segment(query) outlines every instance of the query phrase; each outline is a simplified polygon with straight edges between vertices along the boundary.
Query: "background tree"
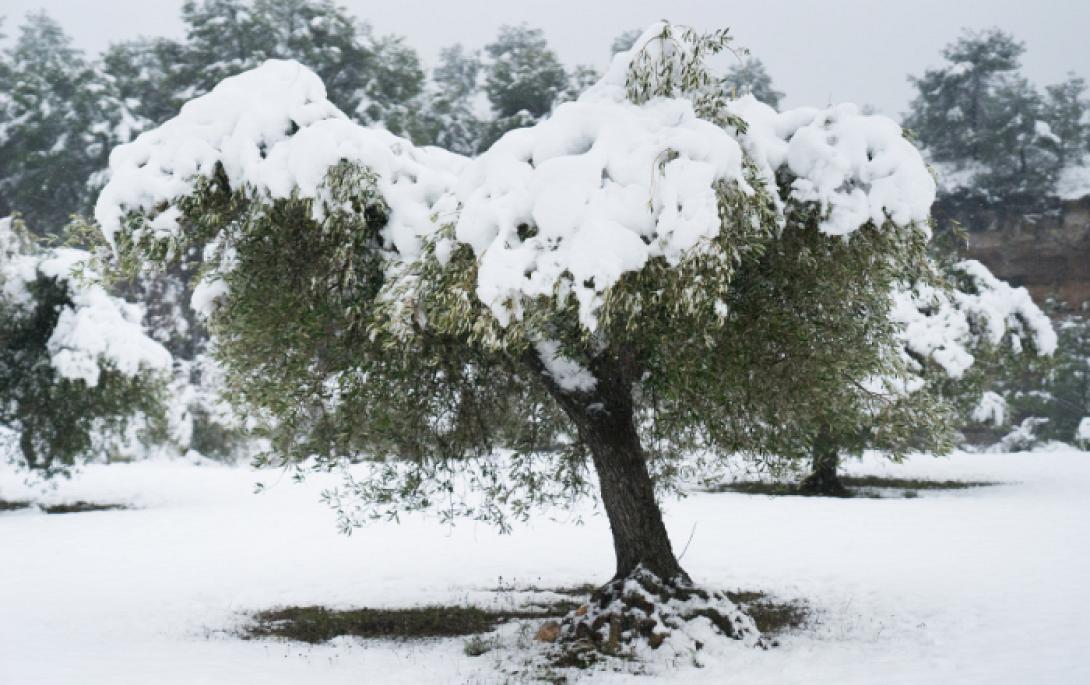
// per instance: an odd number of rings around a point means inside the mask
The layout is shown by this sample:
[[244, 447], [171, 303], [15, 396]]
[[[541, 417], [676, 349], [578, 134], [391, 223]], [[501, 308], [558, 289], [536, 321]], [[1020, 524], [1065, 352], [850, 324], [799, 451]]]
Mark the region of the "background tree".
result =
[[1079, 442], [1078, 432], [1081, 420], [1090, 414], [1090, 324], [1084, 311], [1059, 311], [1062, 319], [1057, 326], [1059, 341], [1055, 355], [1046, 359], [1026, 358], [1013, 368], [1014, 381], [1005, 383], [1000, 392], [1008, 407], [1009, 422], [1015, 430], [1032, 428], [1032, 434], [1021, 436], [1016, 448], [1027, 449], [1046, 441]]
[[522, 25], [501, 27], [495, 40], [484, 47], [488, 59], [484, 66], [484, 91], [494, 111], [494, 117], [487, 127], [481, 142], [481, 150], [486, 149], [505, 132], [512, 129], [531, 125], [550, 112], [555, 102], [565, 90], [568, 84], [567, 73], [555, 52], [549, 47], [542, 30]]
[[[656, 499], [656, 482], [665, 487], [682, 473], [677, 457], [697, 444], [714, 453], [742, 445], [770, 445], [777, 433], [753, 408], [782, 407], [785, 397], [816, 404], [837, 375], [816, 373], [833, 357], [854, 372], [881, 373], [892, 338], [815, 355], [786, 317], [754, 315], [768, 299], [760, 277], [782, 268], [826, 276], [814, 288], [876, 288], [880, 293], [926, 258], [926, 217], [935, 187], [920, 158], [893, 122], [859, 114], [855, 107], [787, 114], [792, 126], [780, 126], [771, 110], [732, 111], [722, 82], [703, 63], [727, 44], [727, 32], [706, 35], [658, 24], [615, 61], [601, 84], [533, 127], [506, 135], [473, 163], [349, 122], [332, 104], [312, 100], [319, 79], [294, 63], [274, 62], [223, 83], [173, 121], [113, 154], [111, 183], [101, 195], [95, 216], [125, 264], [164, 263], [196, 243], [213, 245], [196, 299], [208, 313], [233, 392], [257, 414], [274, 417], [269, 434], [276, 459], [379, 457], [335, 502], [348, 522], [441, 504], [445, 512], [499, 522], [586, 491], [592, 467], [611, 528], [617, 562], [613, 582], [597, 593], [595, 609], [569, 621], [568, 635], [603, 640], [599, 628], [614, 621], [655, 644], [699, 610], [731, 637], [752, 639], [756, 629], [725, 597], [695, 589], [673, 553]], [[498, 48], [490, 56], [512, 66], [490, 72], [493, 100], [512, 112], [520, 89], [503, 87], [525, 62]], [[525, 443], [508, 459], [489, 456], [510, 435], [511, 406], [525, 408]], [[535, 425], [548, 420], [576, 441], [559, 455], [533, 442]], [[638, 621], [631, 579], [662, 598], [660, 623]], [[829, 178], [822, 156], [862, 154], [875, 153], [838, 169], [881, 169], [868, 177]], [[780, 296], [785, 308], [805, 317], [815, 292], [787, 287]], [[191, 166], [155, 161], [179, 148], [211, 151]], [[225, 122], [223, 127], [192, 127], [185, 118], [211, 113]], [[880, 310], [873, 331], [889, 330]], [[837, 317], [851, 338], [858, 327]], [[796, 146], [809, 154], [781, 155]], [[530, 113], [544, 114], [543, 98]]]
[[850, 494], [839, 479], [838, 468], [843, 456], [861, 454], [864, 449], [881, 450], [896, 462], [912, 451], [942, 454], [953, 448], [957, 429], [971, 422], [995, 421], [995, 411], [1003, 412], [1003, 398], [991, 390], [1013, 359], [1024, 354], [1051, 355], [1056, 349], [1056, 337], [1047, 316], [1035, 305], [1025, 288], [1014, 288], [993, 276], [982, 263], [971, 260], [947, 263], [927, 280], [897, 284], [893, 293], [896, 337], [901, 340], [904, 376], [875, 378], [857, 385], [845, 384], [839, 393], [830, 394], [820, 416], [808, 419], [815, 427], [810, 474], [800, 484], [801, 493], [840, 496]]
[[482, 93], [479, 81], [482, 68], [479, 53], [469, 53], [459, 44], [440, 50], [439, 62], [433, 70], [425, 91], [418, 99], [418, 113], [417, 134], [413, 136], [414, 143], [435, 145], [459, 154], [472, 155], [478, 150], [483, 122], [478, 113], [479, 105], [477, 101]]
[[167, 351], [142, 333], [139, 307], [110, 296], [99, 286], [82, 281], [80, 273], [90, 256], [85, 252], [67, 249], [43, 250], [35, 246], [16, 219], [0, 219], [0, 430], [15, 443], [5, 450], [21, 466], [46, 476], [65, 471], [82, 459], [109, 457], [130, 428], [137, 427], [153, 432], [145, 438], [166, 438], [161, 392], [172, 361]]
[[1065, 169], [1081, 164], [1086, 148], [1087, 106], [1082, 79], [1072, 76], [1064, 82], [1046, 87], [1044, 95], [1020, 73], [1020, 59], [1025, 47], [1008, 34], [995, 29], [980, 33], [966, 32], [942, 51], [948, 65], [926, 71], [922, 77], [910, 77], [918, 92], [904, 121], [938, 167], [948, 195], [993, 204], [1041, 208], [1056, 191], [1056, 183]]
[[761, 60], [746, 56], [739, 59], [738, 63], [732, 65], [726, 74], [725, 81], [727, 92], [733, 97], [739, 97], [749, 94], [778, 110], [783, 93], [777, 90], [773, 86], [772, 80]]
[[89, 64], [57, 23], [43, 13], [29, 14], [7, 56], [7, 70], [10, 86], [2, 102], [0, 137], [0, 213], [22, 212], [32, 231], [42, 231], [65, 225], [71, 213], [89, 209], [94, 197], [96, 172], [104, 168], [109, 150], [116, 144], [129, 140], [138, 126], [109, 82]]
[[1042, 118], [1049, 127], [1046, 138], [1055, 145], [1055, 152], [1059, 169], [1080, 165], [1090, 150], [1090, 101], [1086, 96], [1086, 80], [1073, 74], [1069, 74], [1067, 79], [1060, 83], [1047, 86]]
[[935, 160], [962, 163], [987, 163], [990, 148], [991, 126], [995, 123], [993, 117], [1001, 111], [995, 104], [995, 92], [1007, 76], [1020, 69], [1020, 58], [1026, 48], [1009, 34], [995, 28], [981, 33], [966, 31], [955, 41], [944, 48], [942, 54], [948, 65], [935, 69], [929, 69], [920, 77], [908, 77], [918, 93], [904, 122]]
[[618, 53], [627, 51], [631, 49], [633, 45], [643, 32], [639, 29], [630, 29], [619, 34], [613, 41], [610, 48], [610, 57]]
[[105, 50], [101, 58], [101, 70], [115, 86], [118, 95], [138, 122], [146, 122], [143, 129], [160, 123], [175, 115], [184, 99], [183, 93], [190, 92], [193, 85], [184, 81], [187, 77], [185, 46], [177, 41], [163, 38], [140, 38], [112, 44]]

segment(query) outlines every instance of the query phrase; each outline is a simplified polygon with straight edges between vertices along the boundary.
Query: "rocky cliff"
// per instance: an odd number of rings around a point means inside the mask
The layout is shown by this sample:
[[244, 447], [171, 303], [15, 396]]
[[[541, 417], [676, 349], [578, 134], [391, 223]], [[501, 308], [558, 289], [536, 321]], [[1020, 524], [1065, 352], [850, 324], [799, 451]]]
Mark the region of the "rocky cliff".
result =
[[1040, 304], [1050, 297], [1074, 307], [1090, 302], [1090, 196], [1078, 200], [1061, 202], [1046, 211], [1035, 213], [1000, 207], [968, 209], [947, 207], [940, 201], [933, 210], [940, 226], [956, 218], [968, 231], [968, 243], [964, 256], [980, 260], [998, 276], [1015, 285], [1025, 285]]

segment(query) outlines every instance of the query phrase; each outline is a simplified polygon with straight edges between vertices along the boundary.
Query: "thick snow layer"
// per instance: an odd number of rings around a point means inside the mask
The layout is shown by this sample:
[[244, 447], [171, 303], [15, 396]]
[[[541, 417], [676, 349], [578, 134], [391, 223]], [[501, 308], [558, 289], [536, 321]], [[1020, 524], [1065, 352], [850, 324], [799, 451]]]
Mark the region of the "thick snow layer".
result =
[[899, 326], [905, 349], [914, 356], [935, 361], [949, 377], [958, 378], [975, 362], [974, 358], [967, 348], [971, 339], [971, 329], [966, 313], [954, 305], [944, 292], [924, 284], [918, 284], [913, 288], [894, 291], [891, 295], [893, 302], [891, 317]]
[[776, 171], [785, 166], [795, 178], [789, 189], [789, 199], [816, 203], [826, 212], [820, 229], [829, 235], [848, 235], [870, 220], [879, 226], [888, 219], [901, 227], [915, 222], [920, 230], [928, 231], [927, 221], [937, 188], [918, 150], [905, 139], [899, 125], [885, 116], [863, 114], [855, 104], [843, 104], [826, 109], [800, 108], [779, 113], [749, 94], [730, 103], [730, 109], [747, 122], [748, 130], [740, 139], [748, 155], [754, 160], [770, 188], [776, 188]]
[[[317, 476], [298, 486], [287, 477], [261, 495], [253, 495], [253, 480], [276, 481], [280, 475], [217, 466], [157, 461], [92, 467], [42, 496], [50, 502], [81, 500], [130, 503], [136, 510], [60, 515], [29, 511], [0, 513], [0, 588], [0, 683], [112, 685], [218, 683], [505, 683], [494, 667], [516, 654], [517, 629], [500, 631], [501, 647], [477, 659], [463, 655], [461, 639], [401, 643], [344, 639], [320, 646], [239, 639], [230, 633], [246, 612], [288, 604], [393, 607], [440, 603], [495, 605], [505, 600], [489, 590], [499, 585], [554, 587], [606, 581], [614, 565], [605, 517], [589, 512], [586, 526], [540, 520], [505, 536], [471, 523], [452, 528], [414, 516], [396, 524], [376, 524], [347, 537], [337, 534], [334, 515], [316, 500], [326, 481]], [[869, 458], [849, 470], [902, 477], [1003, 481], [1006, 485], [962, 491], [922, 492], [916, 499], [818, 499], [699, 493], [666, 503], [666, 524], [679, 550], [692, 535], [683, 563], [697, 581], [716, 587], [766, 591], [783, 600], [804, 599], [816, 611], [815, 625], [781, 639], [782, 646], [764, 651], [710, 638], [697, 670], [688, 659], [671, 668], [655, 663], [650, 676], [590, 672], [575, 682], [811, 684], [930, 683], [1090, 683], [1090, 639], [1085, 619], [1090, 600], [1090, 553], [1082, 542], [1090, 537], [1090, 454], [1062, 451], [1018, 454], [958, 454], [948, 459], [917, 457], [900, 466]], [[7, 499], [35, 496], [13, 471], [0, 471], [0, 494]]]
[[222, 81], [209, 93], [185, 104], [177, 117], [115, 149], [110, 158], [111, 178], [99, 197], [94, 214], [108, 240], [112, 241], [128, 211], [159, 212], [147, 227], [160, 238], [180, 232], [180, 213], [173, 203], [191, 192], [197, 179], [211, 177], [219, 163], [233, 188], [247, 187], [264, 198], [279, 199], [293, 196], [323, 200], [313, 203], [316, 219], [332, 208], [320, 194], [327, 171], [343, 159], [363, 164], [378, 176], [378, 188], [389, 205], [388, 237], [403, 255], [417, 254], [420, 236], [433, 232], [432, 214], [445, 212], [437, 203], [454, 183], [454, 174], [464, 159], [437, 148], [415, 148], [410, 142], [380, 129], [362, 127], [352, 122], [328, 100], [321, 80], [312, 72], [295, 61], [268, 60], [262, 66]]
[[[96, 205], [96, 217], [111, 242], [131, 211], [152, 216], [142, 230], [166, 238], [181, 230], [176, 203], [221, 164], [233, 188], [245, 188], [267, 200], [291, 197], [315, 198], [313, 213], [319, 219], [334, 207], [322, 184], [328, 170], [345, 159], [368, 167], [377, 177], [377, 188], [391, 209], [386, 236], [398, 250], [390, 268], [419, 256], [421, 238], [433, 234], [439, 225], [454, 224], [456, 240], [471, 246], [479, 259], [477, 294], [503, 325], [521, 315], [523, 298], [573, 292], [578, 299], [582, 324], [594, 330], [602, 294], [628, 272], [639, 270], [655, 256], [675, 264], [721, 231], [718, 191], [726, 184], [751, 193], [743, 172], [743, 148], [775, 190], [775, 172], [782, 167], [797, 177], [780, 206], [791, 200], [817, 203], [825, 213], [820, 228], [831, 235], [848, 235], [867, 222], [915, 224], [924, 232], [935, 186], [921, 158], [892, 120], [861, 114], [853, 105], [778, 113], [748, 97], [732, 105], [751, 126], [745, 136], [696, 117], [690, 100], [657, 98], [638, 106], [626, 100], [622, 85], [633, 51], [617, 57], [604, 80], [533, 127], [511, 131], [474, 161], [432, 148], [421, 149], [385, 131], [357, 126], [327, 100], [320, 78], [296, 62], [274, 60], [220, 83], [211, 92], [186, 104], [177, 117], [115, 150], [110, 159], [111, 176]], [[449, 256], [451, 245], [443, 243], [436, 254]], [[651, 41], [656, 27], [650, 28], [640, 44]], [[672, 60], [665, 48], [653, 54]]]
[[[576, 294], [585, 326], [594, 329], [594, 313], [602, 294], [626, 272], [640, 270], [651, 257], [663, 256], [673, 265], [701, 242], [718, 236], [721, 224], [716, 187], [721, 181], [744, 185], [741, 147], [726, 131], [696, 117], [688, 100], [659, 100], [642, 107], [626, 102], [584, 99], [560, 105], [550, 118], [531, 128], [510, 132], [470, 165], [461, 176], [457, 190], [463, 206], [456, 228], [456, 239], [470, 245], [481, 260], [477, 294], [502, 323], [509, 320], [523, 296], [551, 295], [562, 281]], [[535, 228], [535, 234], [521, 240], [519, 226]]]
[[54, 331], [47, 344], [53, 366], [61, 377], [73, 380], [82, 380], [90, 386], [97, 386], [101, 365], [105, 363], [128, 377], [134, 377], [143, 370], [166, 372], [171, 369], [172, 357], [163, 346], [146, 335], [142, 324], [143, 308], [109, 295], [99, 286], [77, 288], [72, 298], [72, 306], [65, 308], [61, 313]]
[[986, 329], [988, 342], [998, 345], [1009, 331], [1015, 334], [1015, 346], [1019, 345], [1020, 336], [1031, 338], [1039, 354], [1050, 355], [1055, 351], [1058, 339], [1050, 320], [1034, 302], [1025, 287], [1013, 287], [996, 277], [978, 260], [963, 260], [957, 265], [957, 269], [970, 278], [977, 292], [973, 293], [958, 291], [955, 295], [961, 309]]
[[900, 326], [905, 349], [914, 356], [935, 361], [950, 378], [960, 378], [975, 360], [971, 350], [981, 342], [999, 346], [1007, 336], [1014, 353], [1022, 352], [1022, 339], [1031, 340], [1037, 354], [1050, 355], [1056, 350], [1057, 337], [1050, 320], [1034, 302], [1025, 287], [1016, 288], [997, 278], [982, 264], [975, 260], [964, 260], [954, 265], [954, 271], [968, 280], [969, 287], [956, 288], [951, 295], [925, 284], [898, 290], [891, 294], [893, 302], [891, 316]]
[[142, 325], [143, 307], [110, 295], [87, 273], [85, 278], [77, 277], [85, 268], [91, 255], [81, 250], [63, 248], [34, 252], [18, 244], [9, 221], [0, 222], [0, 298], [20, 307], [32, 305], [32, 297], [27, 285], [41, 276], [58, 279], [67, 285], [72, 304], [63, 308], [47, 345], [52, 365], [60, 377], [72, 380], [81, 380], [92, 387], [98, 384], [102, 365], [108, 365], [130, 378], [142, 371], [168, 372], [171, 368], [172, 356], [162, 345], [148, 337]]

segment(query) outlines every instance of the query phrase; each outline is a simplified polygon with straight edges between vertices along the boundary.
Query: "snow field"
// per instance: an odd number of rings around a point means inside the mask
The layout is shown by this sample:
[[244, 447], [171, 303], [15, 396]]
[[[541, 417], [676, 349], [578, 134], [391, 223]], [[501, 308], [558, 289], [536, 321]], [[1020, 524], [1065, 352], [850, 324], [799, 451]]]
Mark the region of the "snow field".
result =
[[[517, 647], [517, 625], [501, 628], [501, 648], [475, 659], [462, 654], [463, 639], [400, 642], [340, 639], [325, 645], [240, 640], [233, 633], [248, 612], [283, 605], [400, 607], [435, 603], [493, 605], [519, 598], [490, 592], [498, 585], [555, 587], [606, 581], [613, 563], [607, 523], [587, 507], [587, 524], [545, 520], [517, 527], [510, 537], [468, 522], [450, 529], [421, 516], [367, 527], [348, 537], [337, 534], [333, 513], [316, 501], [327, 480], [313, 476], [300, 486], [285, 478], [260, 496], [252, 494], [254, 480], [276, 480], [248, 469], [160, 460], [127, 465], [93, 466], [38, 498], [44, 502], [83, 500], [130, 503], [134, 510], [52, 515], [30, 510], [0, 513], [0, 683], [339, 683], [504, 682], [499, 668], [514, 669], [527, 652]], [[700, 493], [666, 504], [668, 526], [678, 549], [694, 534], [682, 563], [699, 582], [716, 588], [766, 591], [783, 600], [804, 599], [813, 609], [814, 624], [765, 652], [727, 641], [711, 643], [698, 657], [704, 669], [688, 663], [647, 665], [662, 682], [831, 683], [1075, 683], [1090, 680], [1086, 613], [1090, 606], [1089, 500], [1090, 460], [1084, 452], [1058, 451], [1026, 454], [959, 454], [947, 460], [920, 456], [897, 468], [870, 458], [852, 471], [927, 478], [1004, 481], [1006, 485], [959, 491], [922, 491], [917, 499], [837, 500]], [[7, 469], [0, 476], [0, 492], [6, 500], [37, 495]], [[627, 682], [632, 674], [593, 672], [594, 682]]]

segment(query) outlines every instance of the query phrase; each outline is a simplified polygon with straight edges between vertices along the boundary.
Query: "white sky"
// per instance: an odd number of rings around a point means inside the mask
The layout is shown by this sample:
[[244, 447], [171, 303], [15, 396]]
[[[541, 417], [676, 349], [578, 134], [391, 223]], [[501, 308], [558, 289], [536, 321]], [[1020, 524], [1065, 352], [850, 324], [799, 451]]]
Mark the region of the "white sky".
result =
[[[1070, 70], [1090, 79], [1090, 0], [745, 0], [384, 0], [339, 0], [360, 18], [370, 22], [378, 33], [401, 33], [430, 63], [442, 46], [459, 42], [474, 49], [488, 43], [500, 25], [524, 22], [544, 29], [551, 44], [566, 63], [604, 66], [612, 39], [621, 32], [663, 18], [705, 29], [731, 26], [739, 42], [764, 61], [789, 106], [847, 101], [872, 105], [894, 116], [904, 110], [912, 93], [906, 77], [940, 61], [939, 49], [959, 34], [961, 27], [982, 28], [998, 26], [1026, 42], [1025, 72], [1037, 84], [1058, 81]], [[0, 14], [7, 17], [4, 30], [10, 36], [25, 12], [43, 8], [60, 21], [81, 47], [95, 53], [110, 42], [140, 35], [182, 35], [178, 12], [183, 0], [0, 0]]]

